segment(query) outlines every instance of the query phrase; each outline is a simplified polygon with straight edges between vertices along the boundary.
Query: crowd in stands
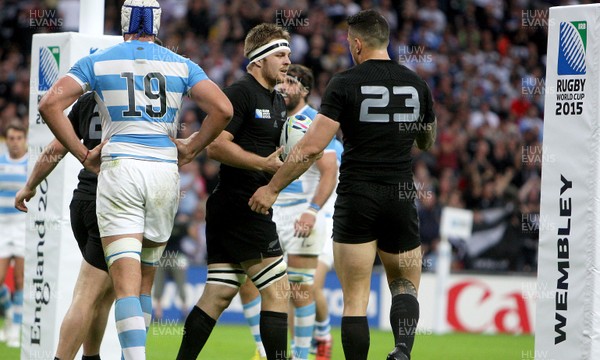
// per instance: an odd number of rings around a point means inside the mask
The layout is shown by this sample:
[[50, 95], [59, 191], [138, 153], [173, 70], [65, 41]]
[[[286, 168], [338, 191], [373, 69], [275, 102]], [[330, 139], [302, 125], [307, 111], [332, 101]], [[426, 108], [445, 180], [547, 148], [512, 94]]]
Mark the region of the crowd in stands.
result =
[[[415, 149], [414, 164], [423, 247], [427, 258], [435, 264], [435, 249], [438, 242], [441, 208], [449, 206], [475, 210], [474, 229], [491, 229], [501, 223], [500, 236], [473, 251], [472, 242], [452, 238], [455, 269], [506, 271], [536, 271], [542, 151], [545, 65], [549, 6], [572, 4], [564, 1], [501, 0], [244, 0], [160, 0], [163, 11], [160, 37], [166, 47], [197, 62], [214, 82], [226, 87], [244, 73], [247, 62], [243, 55], [243, 40], [248, 30], [260, 22], [274, 22], [287, 28], [292, 34], [292, 62], [306, 65], [314, 71], [316, 82], [308, 102], [318, 108], [325, 88], [332, 75], [353, 65], [347, 47], [344, 19], [364, 8], [375, 8], [387, 18], [391, 28], [390, 54], [392, 58], [414, 70], [427, 81], [433, 93], [438, 124], [438, 138], [432, 151], [422, 153]], [[78, 30], [78, 1], [64, 0], [11, 1], [0, 0], [0, 132], [13, 118], [28, 122], [32, 34]], [[202, 262], [203, 203], [218, 181], [218, 164], [201, 156], [197, 161], [181, 169], [182, 200], [179, 213], [190, 224], [180, 246], [197, 262]], [[120, 0], [105, 0], [105, 34], [120, 35]], [[181, 114], [181, 136], [187, 136], [201, 125], [202, 114], [189, 101]], [[493, 216], [499, 210], [500, 218]]]

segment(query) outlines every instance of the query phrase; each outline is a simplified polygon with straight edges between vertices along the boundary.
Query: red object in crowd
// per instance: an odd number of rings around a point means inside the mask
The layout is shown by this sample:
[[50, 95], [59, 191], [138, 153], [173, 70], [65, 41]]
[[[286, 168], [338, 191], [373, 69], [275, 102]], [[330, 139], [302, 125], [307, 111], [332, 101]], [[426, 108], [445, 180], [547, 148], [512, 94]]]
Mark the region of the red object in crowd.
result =
[[504, 36], [501, 36], [497, 43], [497, 49], [499, 53], [502, 57], [509, 55], [509, 53], [511, 45], [510, 39], [506, 36], [502, 35]]
[[511, 113], [515, 115], [517, 119], [521, 118], [521, 117], [525, 116], [531, 104], [525, 97], [519, 97], [512, 101], [511, 106]]

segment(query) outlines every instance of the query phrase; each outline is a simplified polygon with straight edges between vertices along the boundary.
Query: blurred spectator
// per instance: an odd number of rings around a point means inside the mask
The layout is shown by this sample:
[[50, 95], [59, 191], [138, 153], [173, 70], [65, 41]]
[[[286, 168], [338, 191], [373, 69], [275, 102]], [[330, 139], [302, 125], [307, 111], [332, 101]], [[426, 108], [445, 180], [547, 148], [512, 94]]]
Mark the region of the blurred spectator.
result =
[[201, 201], [196, 209], [192, 218], [187, 227], [187, 233], [182, 242], [182, 248], [189, 258], [194, 264], [206, 264], [206, 237], [205, 233], [206, 229], [205, 214], [206, 216], [205, 202]]
[[207, 197], [205, 181], [200, 174], [199, 168], [200, 168], [198, 161], [193, 161], [180, 168], [180, 194], [179, 213], [191, 218], [198, 206], [200, 199], [203, 199]]
[[154, 305], [154, 312], [156, 319], [162, 319], [162, 299], [166, 282], [169, 277], [176, 284], [177, 294], [179, 297], [182, 305], [181, 310], [181, 319], [183, 320], [188, 312], [186, 298], [185, 285], [187, 281], [186, 273], [188, 266], [188, 260], [181, 247], [182, 241], [186, 234], [189, 221], [189, 216], [179, 213], [176, 217], [173, 230], [171, 236], [168, 241], [159, 265], [156, 269], [153, 291]]

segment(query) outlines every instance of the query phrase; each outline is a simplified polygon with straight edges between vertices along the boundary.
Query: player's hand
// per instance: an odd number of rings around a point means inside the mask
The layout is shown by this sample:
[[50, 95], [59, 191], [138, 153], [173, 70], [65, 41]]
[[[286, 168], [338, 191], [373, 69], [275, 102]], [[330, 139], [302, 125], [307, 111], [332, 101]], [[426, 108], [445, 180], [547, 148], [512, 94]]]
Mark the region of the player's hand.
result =
[[101, 157], [101, 153], [102, 149], [109, 140], [105, 140], [94, 148], [95, 149], [90, 150], [88, 155], [84, 162], [82, 163], [85, 168], [86, 169], [96, 174], [100, 172]]
[[278, 194], [269, 187], [269, 185], [265, 185], [265, 186], [258, 188], [250, 199], [248, 204], [252, 210], [258, 213], [267, 215], [269, 214], [269, 210], [275, 201]]
[[187, 138], [183, 139], [179, 139], [171, 138], [177, 148], [178, 154], [178, 166], [181, 167], [189, 163], [195, 159], [196, 153], [190, 148], [189, 144], [193, 137], [197, 136], [198, 132], [195, 132]]
[[309, 236], [315, 224], [316, 220], [316, 214], [310, 211], [304, 211], [300, 216], [294, 223], [295, 232], [294, 236], [296, 237], [305, 238]]
[[266, 158], [265, 159], [265, 166], [264, 171], [268, 172], [271, 174], [275, 174], [279, 168], [284, 164], [281, 160], [280, 155], [283, 151], [283, 147], [279, 147], [276, 151], [271, 154]]
[[25, 187], [20, 190], [16, 193], [15, 200], [14, 204], [15, 208], [23, 212], [28, 212], [28, 209], [26, 205], [25, 206], [25, 201], [29, 201], [36, 193], [36, 189], [30, 189], [27, 187]]

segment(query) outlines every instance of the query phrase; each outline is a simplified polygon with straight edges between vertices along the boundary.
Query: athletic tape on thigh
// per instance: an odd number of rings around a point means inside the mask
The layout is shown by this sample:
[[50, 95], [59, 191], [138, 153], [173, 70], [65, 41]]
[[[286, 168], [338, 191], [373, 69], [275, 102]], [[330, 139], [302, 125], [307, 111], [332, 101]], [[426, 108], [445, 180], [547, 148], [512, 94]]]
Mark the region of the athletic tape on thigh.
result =
[[134, 259], [140, 262], [140, 256], [142, 248], [142, 244], [139, 240], [129, 237], [131, 238], [122, 238], [115, 241], [110, 244], [104, 248], [104, 253], [106, 262], [109, 268], [117, 259], [126, 257]]
[[252, 280], [259, 291], [267, 287], [282, 277], [286, 274], [287, 264], [283, 261], [283, 257], [280, 258], [266, 267], [253, 277]]
[[208, 268], [207, 283], [219, 285], [223, 285], [235, 288], [239, 288], [246, 280], [246, 275], [243, 269], [238, 266], [230, 265], [222, 267], [214, 268]]
[[287, 271], [288, 277], [289, 282], [304, 284], [311, 285], [314, 283], [314, 276], [317, 269], [305, 268], [288, 267]]
[[142, 264], [153, 266], [158, 266], [163, 253], [166, 246], [166, 244], [161, 246], [149, 248], [142, 248], [141, 255], [141, 260]]

